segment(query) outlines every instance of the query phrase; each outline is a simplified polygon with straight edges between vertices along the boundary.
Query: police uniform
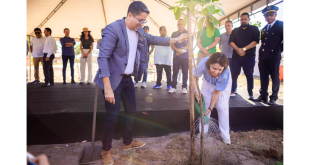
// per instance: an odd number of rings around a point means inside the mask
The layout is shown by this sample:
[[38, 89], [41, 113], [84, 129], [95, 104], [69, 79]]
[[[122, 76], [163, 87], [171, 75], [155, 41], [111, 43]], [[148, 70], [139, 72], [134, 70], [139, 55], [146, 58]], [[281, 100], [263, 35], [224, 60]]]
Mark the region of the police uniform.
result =
[[[275, 19], [275, 21], [269, 30], [269, 23], [264, 27], [261, 32], [261, 46], [259, 50], [259, 63], [258, 65], [260, 73], [260, 80], [261, 84], [260, 95], [257, 101], [262, 101], [267, 102], [268, 98], [268, 94], [269, 76], [270, 74], [272, 81], [272, 95], [270, 96], [270, 100], [268, 104], [273, 105], [278, 98], [278, 93], [280, 85], [279, 72], [280, 63], [281, 59], [281, 53], [283, 50], [283, 22]], [[276, 12], [279, 8], [275, 6], [268, 6], [262, 11], [264, 15], [269, 12]]]

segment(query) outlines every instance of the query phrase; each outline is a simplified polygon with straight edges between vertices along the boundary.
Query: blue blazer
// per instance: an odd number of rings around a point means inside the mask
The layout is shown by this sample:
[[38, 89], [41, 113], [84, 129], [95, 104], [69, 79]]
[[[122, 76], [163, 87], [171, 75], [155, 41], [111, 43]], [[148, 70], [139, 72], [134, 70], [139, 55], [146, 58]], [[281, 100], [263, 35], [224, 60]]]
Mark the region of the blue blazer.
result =
[[[109, 77], [111, 85], [113, 91], [117, 88], [121, 80], [128, 62], [129, 52], [129, 46], [127, 32], [125, 22], [125, 16], [124, 18], [116, 21], [110, 24], [105, 27], [102, 33], [102, 40], [99, 53], [98, 61], [99, 69], [94, 79], [94, 81], [100, 88], [104, 89], [104, 86], [102, 80], [103, 77]], [[170, 38], [153, 36], [144, 32], [141, 26], [137, 31], [139, 36], [136, 55], [134, 69], [132, 76], [136, 76], [138, 80], [141, 80], [142, 75], [144, 71], [148, 64], [148, 45], [164, 45], [169, 46], [169, 42]]]
[[267, 26], [268, 24], [262, 29], [261, 34], [261, 42], [262, 42], [261, 46], [259, 50], [259, 59], [260, 61], [267, 60], [281, 60], [281, 53], [283, 50], [283, 22], [278, 20], [277, 20], [273, 26], [267, 31]]

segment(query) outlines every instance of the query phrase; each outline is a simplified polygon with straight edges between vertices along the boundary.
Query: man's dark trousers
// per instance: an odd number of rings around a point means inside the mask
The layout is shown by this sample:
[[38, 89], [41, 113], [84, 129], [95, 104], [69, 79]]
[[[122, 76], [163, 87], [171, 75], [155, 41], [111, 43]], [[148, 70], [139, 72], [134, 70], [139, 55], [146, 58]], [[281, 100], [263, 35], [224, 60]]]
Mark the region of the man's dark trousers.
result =
[[276, 100], [278, 99], [278, 95], [280, 84], [279, 74], [280, 60], [260, 60], [259, 63], [258, 68], [259, 66], [261, 85], [260, 93], [262, 97], [263, 98], [267, 98], [268, 96], [269, 74], [271, 76], [272, 82], [272, 95], [270, 96], [270, 100]]
[[52, 85], [54, 84], [53, 64], [53, 59], [55, 58], [54, 54], [51, 55], [49, 61], [45, 61], [47, 56], [47, 53], [44, 53], [43, 60], [43, 67], [45, 79], [45, 84], [47, 85], [49, 82], [51, 86]]
[[238, 77], [241, 71], [241, 67], [242, 67], [247, 80], [247, 88], [249, 96], [253, 96], [253, 88], [254, 80], [253, 76], [255, 63], [255, 56], [251, 56], [253, 57], [239, 58], [232, 58], [232, 65], [233, 67], [231, 68], [232, 78], [232, 87], [231, 92], [234, 93], [235, 91]]
[[[231, 73], [232, 71], [231, 72], [232, 68], [231, 70], [232, 66], [232, 58], [228, 58], [230, 70]], [[237, 80], [236, 83], [235, 94], [237, 91]], [[231, 74], [232, 76], [232, 73]]]
[[75, 56], [72, 56], [62, 55], [63, 65], [63, 71], [62, 69], [63, 73], [63, 80], [65, 83], [66, 79], [66, 70], [68, 61], [68, 59], [70, 63], [71, 75], [71, 80], [74, 81], [74, 64]]
[[177, 82], [177, 78], [179, 71], [180, 65], [182, 68], [183, 79], [182, 84], [182, 88], [186, 88], [187, 89], [188, 72], [189, 66], [188, 61], [189, 63], [188, 58], [181, 58], [177, 57], [173, 59], [173, 75], [172, 88], [175, 88], [176, 89]]
[[163, 69], [165, 70], [167, 78], [167, 86], [170, 85], [171, 85], [171, 66], [168, 65], [156, 64], [157, 78], [157, 83], [155, 83], [159, 86], [161, 86], [162, 75]]
[[[133, 137], [132, 133], [132, 129], [134, 118], [136, 111], [136, 105], [135, 90], [132, 79], [129, 75], [129, 77], [123, 77], [120, 83], [116, 89], [114, 91], [115, 105], [112, 104], [107, 101], [105, 101], [105, 107], [107, 112], [104, 123], [103, 128], [103, 138], [102, 142], [103, 146], [102, 149], [106, 151], [109, 151], [112, 147], [112, 140], [114, 135], [114, 131], [115, 125], [117, 122], [120, 109], [121, 101], [123, 102], [124, 110], [125, 110], [125, 114], [124, 119], [125, 117], [124, 125], [122, 126], [123, 130], [123, 143], [127, 145], [131, 144]], [[104, 90], [102, 90], [103, 96], [104, 94]]]

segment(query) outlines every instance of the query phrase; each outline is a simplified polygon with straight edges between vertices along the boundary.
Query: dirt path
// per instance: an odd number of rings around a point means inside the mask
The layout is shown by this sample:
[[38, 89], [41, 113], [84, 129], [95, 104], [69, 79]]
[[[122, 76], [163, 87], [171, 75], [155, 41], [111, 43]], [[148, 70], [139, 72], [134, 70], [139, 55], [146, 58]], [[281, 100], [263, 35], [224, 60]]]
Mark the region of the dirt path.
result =
[[[206, 152], [205, 153], [205, 160], [210, 164], [252, 164], [259, 165], [268, 164], [273, 165], [277, 162], [283, 162], [283, 130], [255, 130], [247, 132], [231, 132], [231, 137], [232, 143], [230, 147], [210, 136], [204, 138]], [[177, 165], [188, 164], [190, 153], [190, 139], [189, 132], [185, 132], [183, 133], [178, 133], [170, 134], [167, 136], [148, 138], [138, 138], [135, 140], [146, 142], [146, 146], [142, 148], [129, 151], [122, 151], [122, 140], [113, 140], [112, 154], [115, 161], [115, 165], [173, 165]], [[27, 151], [35, 155], [42, 153], [46, 154], [48, 157], [51, 165], [77, 165], [82, 155], [83, 147], [91, 144], [88, 142], [84, 143], [78, 142], [80, 143], [44, 145], [37, 145], [27, 146]], [[271, 158], [270, 153], [264, 153], [265, 150], [269, 150], [269, 148], [274, 149], [278, 154], [278, 158]], [[201, 142], [196, 139], [196, 150], [197, 154], [196, 159], [196, 164], [199, 164], [199, 144]], [[96, 160], [95, 165], [102, 165], [101, 160]], [[101, 142], [97, 141], [95, 146], [101, 146]]]

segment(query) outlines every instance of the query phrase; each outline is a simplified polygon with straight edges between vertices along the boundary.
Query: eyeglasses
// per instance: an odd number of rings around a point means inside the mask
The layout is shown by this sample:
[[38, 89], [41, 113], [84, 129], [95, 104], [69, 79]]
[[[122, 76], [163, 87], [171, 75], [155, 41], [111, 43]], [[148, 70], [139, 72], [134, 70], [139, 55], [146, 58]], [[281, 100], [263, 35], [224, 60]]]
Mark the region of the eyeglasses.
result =
[[42, 33], [40, 32], [35, 32], [36, 35]]
[[146, 21], [148, 20], [142, 21], [139, 20], [132, 14], [134, 18], [136, 18], [139, 22], [140, 25], [142, 25], [148, 22]]

